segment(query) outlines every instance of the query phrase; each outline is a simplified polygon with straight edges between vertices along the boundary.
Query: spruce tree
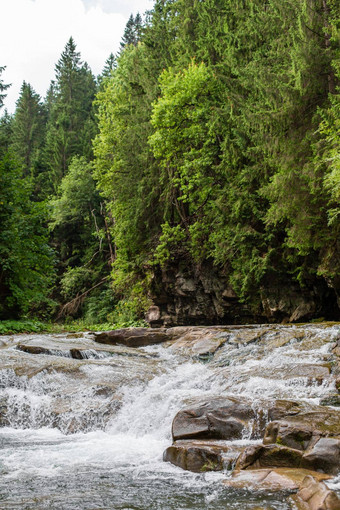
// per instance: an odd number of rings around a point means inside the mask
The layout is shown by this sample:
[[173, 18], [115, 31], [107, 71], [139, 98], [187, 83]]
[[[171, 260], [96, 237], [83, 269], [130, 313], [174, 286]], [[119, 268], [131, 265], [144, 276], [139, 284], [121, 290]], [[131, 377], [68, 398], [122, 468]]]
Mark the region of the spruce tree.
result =
[[4, 84], [2, 78], [1, 80], [1, 76], [2, 72], [6, 69], [6, 66], [0, 66], [0, 109], [3, 105], [3, 101], [6, 96], [6, 94], [2, 94], [2, 92], [3, 92], [9, 88], [11, 86], [8, 84]]
[[23, 82], [17, 104], [13, 122], [12, 148], [16, 156], [22, 164], [23, 171], [24, 175], [31, 175], [35, 179], [42, 169], [42, 153], [45, 136], [46, 114], [39, 95], [33, 89], [30, 84]]
[[120, 50], [122, 51], [126, 46], [131, 45], [136, 46], [141, 38], [142, 28], [142, 17], [138, 12], [135, 17], [131, 14], [125, 28], [121, 43], [120, 44]]
[[56, 77], [55, 82], [50, 90], [49, 105], [49, 118], [47, 128], [46, 155], [46, 162], [50, 169], [50, 177], [53, 191], [56, 191], [61, 180], [64, 175], [73, 156], [77, 155], [91, 157], [91, 142], [96, 130], [93, 114], [92, 103], [96, 90], [95, 79], [87, 64], [82, 62], [80, 58], [80, 53], [76, 51], [76, 46], [71, 36], [56, 66]]

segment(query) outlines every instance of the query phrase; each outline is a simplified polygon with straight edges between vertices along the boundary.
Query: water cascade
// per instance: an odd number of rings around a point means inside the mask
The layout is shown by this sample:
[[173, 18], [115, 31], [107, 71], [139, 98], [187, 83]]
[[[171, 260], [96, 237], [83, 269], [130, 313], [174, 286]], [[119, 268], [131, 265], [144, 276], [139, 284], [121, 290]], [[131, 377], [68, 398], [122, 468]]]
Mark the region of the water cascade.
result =
[[[321, 410], [328, 410], [332, 419], [339, 413], [339, 351], [340, 325], [263, 326], [192, 328], [171, 328], [168, 341], [153, 345], [136, 347], [98, 343], [94, 335], [86, 333], [75, 338], [71, 335], [22, 335], [1, 337], [0, 386], [0, 509], [49, 509], [192, 510], [202, 509], [283, 510], [295, 508], [289, 497], [292, 491], [257, 490], [250, 484], [239, 485], [227, 482], [234, 479], [233, 469], [237, 458], [245, 448], [260, 448], [265, 431], [268, 436], [274, 432], [267, 425], [282, 417], [313, 413], [319, 417]], [[240, 422], [244, 423], [233, 439], [215, 438], [214, 442], [224, 453], [222, 469], [217, 471], [206, 468], [193, 472], [163, 460], [163, 454], [173, 443], [172, 434], [183, 427], [182, 409], [210, 409], [210, 405], [217, 407], [225, 401], [247, 409], [247, 419], [227, 421], [235, 429]], [[335, 468], [328, 487], [340, 494], [340, 481]], [[178, 431], [180, 449], [184, 443]], [[210, 440], [208, 431], [203, 443]], [[201, 428], [203, 417], [197, 418]]]

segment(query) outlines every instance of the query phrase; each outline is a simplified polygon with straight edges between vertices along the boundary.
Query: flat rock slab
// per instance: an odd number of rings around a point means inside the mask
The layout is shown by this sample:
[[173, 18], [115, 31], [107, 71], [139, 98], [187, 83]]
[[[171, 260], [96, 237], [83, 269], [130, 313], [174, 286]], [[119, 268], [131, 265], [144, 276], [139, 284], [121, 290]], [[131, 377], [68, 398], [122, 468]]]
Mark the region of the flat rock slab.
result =
[[95, 342], [112, 345], [121, 344], [130, 347], [139, 347], [157, 344], [165, 342], [171, 339], [171, 334], [167, 334], [167, 330], [157, 330], [150, 328], [128, 328], [124, 329], [121, 329], [105, 332], [95, 334], [94, 337]]
[[226, 343], [231, 335], [227, 332], [221, 331], [217, 329], [191, 327], [193, 328], [171, 328], [167, 330], [169, 335], [176, 340], [171, 343], [170, 349], [174, 351], [189, 356], [201, 358], [212, 356], [225, 343]]
[[224, 485], [239, 489], [250, 489], [257, 491], [280, 491], [295, 490], [299, 489], [307, 475], [313, 476], [316, 480], [325, 480], [330, 478], [329, 476], [319, 473], [303, 469], [275, 468], [277, 469], [261, 469], [249, 471], [234, 471], [233, 476], [229, 479], [224, 481]]
[[325, 483], [318, 481], [313, 474], [313, 476], [307, 475], [302, 482], [299, 492], [290, 499], [292, 499], [297, 510], [340, 510], [340, 500], [334, 491], [329, 490]]

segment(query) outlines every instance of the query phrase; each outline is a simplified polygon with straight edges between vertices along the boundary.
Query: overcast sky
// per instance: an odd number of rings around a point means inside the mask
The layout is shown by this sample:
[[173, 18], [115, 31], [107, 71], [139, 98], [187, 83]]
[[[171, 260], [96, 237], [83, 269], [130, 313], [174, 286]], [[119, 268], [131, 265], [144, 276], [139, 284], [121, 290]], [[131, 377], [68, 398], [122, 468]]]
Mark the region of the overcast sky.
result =
[[115, 53], [119, 48], [119, 43], [123, 34], [125, 26], [130, 14], [143, 13], [153, 7], [153, 0], [0, 0], [1, 11], [0, 42], [0, 66], [7, 66], [1, 77], [5, 84], [12, 83], [11, 87], [7, 91], [5, 106], [9, 112], [13, 114], [23, 80], [25, 80], [44, 98], [50, 82], [54, 77], [54, 67], [71, 35], [74, 39], [82, 59], [87, 62], [95, 75], [100, 73], [110, 53]]

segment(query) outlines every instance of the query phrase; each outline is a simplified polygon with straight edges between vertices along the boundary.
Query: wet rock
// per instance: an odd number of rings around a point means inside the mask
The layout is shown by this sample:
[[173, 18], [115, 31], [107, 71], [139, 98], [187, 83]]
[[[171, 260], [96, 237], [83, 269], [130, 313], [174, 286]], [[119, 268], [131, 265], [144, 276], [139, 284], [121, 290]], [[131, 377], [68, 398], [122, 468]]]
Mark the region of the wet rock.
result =
[[295, 490], [299, 489], [307, 475], [313, 476], [317, 480], [325, 480], [330, 478], [329, 475], [319, 473], [303, 469], [280, 468], [272, 469], [261, 469], [241, 471], [234, 471], [231, 479], [225, 481], [223, 485], [239, 489], [245, 488], [257, 491], [280, 491]]
[[247, 447], [241, 454], [236, 463], [236, 469], [251, 469], [284, 467], [291, 468], [297, 468], [301, 467], [303, 454], [301, 451], [277, 445], [271, 445], [267, 446], [259, 445]]
[[340, 378], [338, 378], [337, 380], [336, 378], [335, 385], [337, 389], [339, 393], [340, 391]]
[[166, 331], [176, 340], [171, 343], [171, 350], [204, 360], [204, 356], [208, 358], [216, 353], [216, 352], [229, 338], [231, 334], [227, 331], [219, 330], [219, 329], [191, 327], [192, 328], [170, 328]]
[[70, 354], [73, 359], [77, 359], [80, 360], [84, 359], [84, 358], [81, 351], [80, 350], [76, 348], [72, 348], [71, 350], [70, 348]]
[[[163, 455], [163, 460], [171, 463], [185, 470], [188, 470], [194, 472], [219, 471], [223, 469], [224, 465], [223, 458], [221, 454], [223, 450], [223, 447], [205, 444], [197, 444], [190, 442], [183, 441], [175, 443], [166, 449]], [[224, 449], [227, 450], [226, 446]]]
[[179, 440], [165, 450], [163, 457], [165, 461], [170, 462], [183, 469], [195, 472], [199, 472], [211, 470], [215, 471], [225, 469], [230, 470], [234, 468], [236, 461], [244, 447], [230, 444], [227, 445], [220, 441], [208, 440]]
[[321, 438], [310, 448], [306, 452], [303, 457], [303, 466], [312, 469], [321, 471], [332, 474], [337, 474], [340, 469], [340, 439], [331, 438], [327, 437], [328, 438]]
[[244, 429], [248, 426], [248, 422], [255, 417], [254, 411], [249, 404], [231, 397], [229, 398], [219, 398], [213, 399], [208, 402], [201, 403], [196, 406], [186, 408], [178, 412], [173, 421], [172, 430], [173, 439], [213, 438], [218, 439], [241, 439]]
[[130, 347], [138, 347], [156, 344], [165, 342], [171, 338], [167, 333], [166, 330], [157, 330], [150, 328], [128, 328], [122, 329], [95, 334], [95, 341], [99, 343], [112, 345], [121, 344]]
[[321, 437], [335, 437], [340, 436], [340, 412], [337, 410], [317, 406], [314, 411], [307, 412], [303, 412], [294, 416], [287, 417], [287, 419], [280, 421], [274, 421], [268, 424], [263, 440], [264, 444], [276, 443], [297, 449], [306, 450]]
[[34, 346], [28, 345], [18, 344], [16, 348], [21, 351], [24, 352], [31, 354], [40, 354], [51, 355], [51, 351], [49, 349], [39, 346]]
[[263, 441], [264, 446], [276, 443], [299, 450], [305, 450], [308, 446], [313, 436], [313, 429], [310, 425], [298, 424], [293, 424], [289, 422], [279, 422], [278, 421], [269, 423], [266, 429]]
[[328, 489], [325, 483], [317, 481], [313, 476], [308, 475], [304, 479], [298, 493], [292, 497], [297, 510], [340, 510], [340, 501], [336, 493]]
[[335, 395], [331, 395], [325, 398], [320, 401], [320, 405], [325, 406], [329, 406], [340, 407], [340, 395], [336, 394]]
[[288, 416], [292, 416], [296, 415], [300, 413], [302, 409], [302, 404], [295, 401], [283, 400], [276, 400], [273, 406], [270, 406], [268, 410], [268, 421], [276, 421]]

